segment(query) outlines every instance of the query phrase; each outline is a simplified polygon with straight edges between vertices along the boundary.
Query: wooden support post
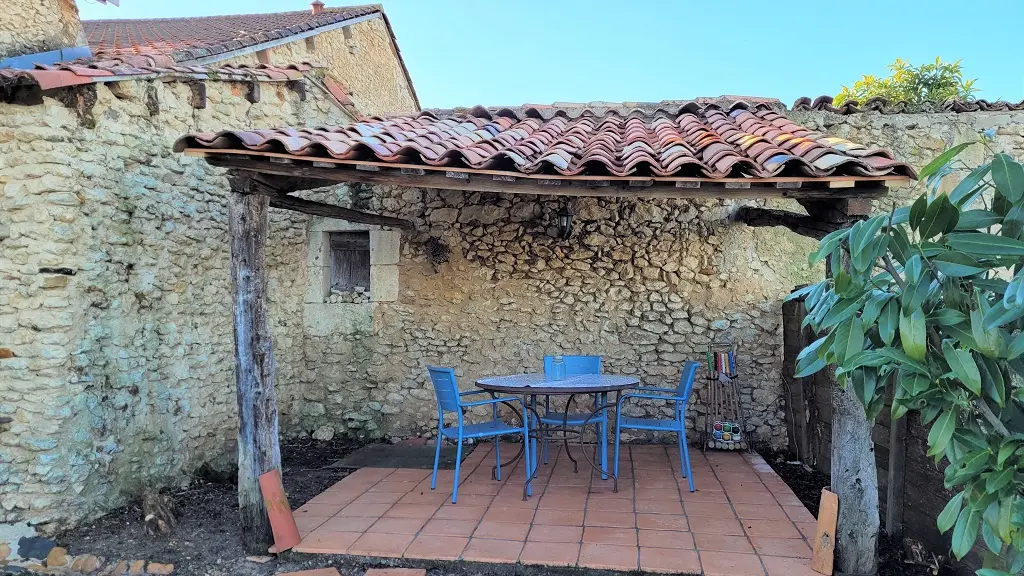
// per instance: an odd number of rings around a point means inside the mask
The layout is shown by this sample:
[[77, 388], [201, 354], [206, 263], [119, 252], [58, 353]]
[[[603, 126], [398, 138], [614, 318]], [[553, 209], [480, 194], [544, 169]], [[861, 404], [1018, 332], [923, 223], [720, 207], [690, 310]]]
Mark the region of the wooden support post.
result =
[[238, 495], [243, 546], [247, 552], [264, 554], [273, 543], [272, 530], [258, 480], [259, 476], [281, 466], [278, 439], [278, 415], [275, 386], [276, 374], [268, 317], [265, 245], [268, 227], [269, 197], [249, 193], [252, 182], [247, 178], [235, 175], [230, 178], [231, 190], [228, 206], [231, 263], [230, 270], [234, 294], [234, 330], [238, 416]]
[[885, 529], [889, 536], [895, 537], [902, 541], [903, 533], [904, 501], [905, 488], [907, 415], [890, 423], [888, 474]]

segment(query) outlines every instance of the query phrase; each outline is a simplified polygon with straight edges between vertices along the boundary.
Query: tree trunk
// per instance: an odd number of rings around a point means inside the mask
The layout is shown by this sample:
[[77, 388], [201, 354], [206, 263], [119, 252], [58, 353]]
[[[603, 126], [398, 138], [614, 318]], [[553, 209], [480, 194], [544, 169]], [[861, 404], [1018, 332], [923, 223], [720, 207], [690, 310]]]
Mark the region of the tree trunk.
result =
[[872, 425], [867, 419], [865, 410], [850, 388], [841, 388], [833, 382], [832, 393], [833, 410], [831, 472], [832, 491], [836, 493], [839, 500], [839, 511], [836, 546], [836, 564], [838, 571], [849, 574], [877, 574], [877, 543], [880, 521], [876, 462], [871, 434]]
[[[877, 573], [877, 543], [880, 523], [877, 469], [871, 433], [873, 425], [867, 418], [865, 409], [848, 384], [847, 388], [840, 388], [832, 372], [829, 377], [833, 409], [831, 459], [831, 487], [839, 501], [839, 512], [836, 535], [836, 555], [835, 564], [838, 573], [872, 575]], [[850, 264], [850, 254], [844, 251], [841, 266], [848, 271]], [[833, 271], [829, 269], [827, 273], [830, 277]]]
[[243, 546], [247, 552], [265, 554], [273, 539], [270, 523], [258, 481], [260, 475], [275, 468], [280, 470], [280, 454], [278, 442], [278, 417], [275, 388], [276, 368], [273, 356], [268, 316], [266, 291], [267, 283], [264, 246], [267, 234], [269, 199], [265, 196], [243, 193], [247, 190], [248, 180], [232, 176], [228, 209], [231, 257], [231, 276], [234, 292], [234, 329], [238, 415], [238, 495]]

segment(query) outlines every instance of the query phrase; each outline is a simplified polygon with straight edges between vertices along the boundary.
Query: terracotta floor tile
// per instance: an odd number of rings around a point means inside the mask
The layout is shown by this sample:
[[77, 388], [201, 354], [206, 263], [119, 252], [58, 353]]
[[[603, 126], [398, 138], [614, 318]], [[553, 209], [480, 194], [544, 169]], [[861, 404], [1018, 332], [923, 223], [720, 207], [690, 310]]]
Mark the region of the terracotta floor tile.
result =
[[583, 543], [580, 550], [578, 563], [580, 567], [611, 570], [629, 571], [638, 570], [638, 548], [634, 546], [629, 546], [589, 543]]
[[679, 499], [678, 490], [672, 490], [657, 488], [636, 488], [634, 492], [636, 501], [654, 501], [661, 502], [667, 500]]
[[642, 547], [691, 549], [695, 549], [693, 535], [689, 532], [670, 531], [660, 530], [649, 530], [641, 529], [638, 533], [639, 545]]
[[498, 522], [528, 524], [532, 522], [535, 514], [535, 510], [531, 508], [502, 508], [491, 506], [484, 515], [483, 521], [488, 522]]
[[418, 482], [430, 477], [432, 471], [430, 470], [406, 468], [398, 469], [386, 477], [386, 482], [405, 481]]
[[817, 520], [806, 507], [802, 505], [796, 506], [781, 506], [790, 519], [796, 522], [814, 522]]
[[638, 500], [635, 504], [635, 512], [640, 513], [667, 514], [673, 514], [682, 515], [684, 512], [682, 503], [676, 500], [668, 501], [646, 500]]
[[359, 488], [330, 491], [321, 493], [305, 504], [308, 505], [319, 505], [323, 504], [330, 505], [339, 505], [339, 507], [349, 503], [366, 491]]
[[[366, 556], [400, 558], [408, 546], [414, 539], [414, 534], [365, 533], [356, 540], [347, 550], [347, 554], [357, 556]], [[339, 532], [334, 534], [348, 534]]]
[[556, 526], [540, 525], [534, 524], [531, 529], [527, 537], [527, 541], [558, 543], [578, 543], [582, 541], [583, 528], [574, 526]]
[[419, 532], [428, 519], [425, 518], [382, 518], [372, 525], [366, 532], [371, 533], [400, 534], [415, 534]]
[[457, 506], [464, 507], [489, 507], [494, 499], [494, 495], [474, 494], [465, 494], [460, 490], [457, 503], [453, 505], [448, 498], [445, 502], [444, 506], [449, 507]]
[[488, 495], [493, 496], [497, 494], [503, 486], [502, 483], [494, 481], [476, 481], [472, 480], [465, 483], [460, 484], [459, 491], [459, 495]]
[[787, 520], [789, 519], [786, 513], [781, 506], [775, 505], [749, 504], [734, 504], [733, 507], [740, 519], [756, 519]]
[[701, 516], [735, 519], [736, 517], [731, 506], [727, 503], [707, 502], [684, 502], [683, 507], [688, 517]]
[[780, 504], [784, 506], [802, 506], [803, 504], [801, 500], [793, 494], [791, 493], [789, 494], [785, 494], [775, 495], [775, 499]]
[[334, 515], [342, 509], [349, 502], [341, 503], [327, 503], [310, 501], [301, 507], [293, 511], [293, 517], [298, 518], [304, 516], [310, 516], [329, 517]]
[[477, 527], [478, 521], [474, 520], [462, 520], [440, 519], [435, 518], [428, 521], [420, 531], [421, 534], [444, 536], [452, 536], [469, 537]]
[[472, 538], [463, 552], [462, 559], [468, 561], [498, 563], [515, 563], [518, 559], [524, 543], [521, 541]]
[[433, 518], [438, 519], [465, 520], [472, 520], [476, 521], [482, 518], [487, 509], [481, 506], [444, 505], [434, 514]]
[[378, 519], [374, 517], [342, 516], [336, 516], [327, 520], [320, 528], [327, 531], [348, 532], [355, 532], [362, 533], [375, 523]]
[[711, 516], [695, 516], [689, 518], [690, 531], [696, 534], [740, 535], [744, 534], [743, 528], [737, 520], [726, 518], [718, 518]]
[[588, 508], [584, 518], [584, 526], [591, 527], [611, 527], [632, 528], [636, 528], [636, 515], [632, 512], [613, 512], [593, 511]]
[[634, 508], [633, 501], [629, 499], [596, 497], [592, 494], [586, 504], [586, 509], [591, 512], [616, 513], [634, 513]]
[[368, 489], [366, 493], [398, 493], [405, 494], [417, 488], [421, 481], [393, 481], [387, 480], [379, 483]]
[[686, 517], [681, 515], [659, 514], [637, 514], [637, 525], [640, 529], [685, 531], [689, 530], [689, 524]]
[[758, 557], [752, 554], [742, 554], [723, 552], [710, 552], [700, 551], [700, 558], [703, 570], [705, 576], [764, 576], [765, 572]]
[[396, 504], [432, 505], [438, 507], [443, 504], [450, 501], [450, 495], [445, 491], [433, 491], [427, 490], [425, 491], [417, 490], [404, 495]]
[[816, 535], [817, 522], [794, 522], [794, 523], [803, 536], [809, 540], [813, 540]]
[[421, 534], [413, 540], [404, 553], [404, 558], [411, 558], [437, 560], [458, 560], [469, 541], [469, 537], [442, 536]]
[[573, 495], [551, 494], [546, 493], [541, 499], [538, 508], [543, 509], [576, 510], [580, 510], [584, 509], [587, 499], [586, 494]]
[[306, 516], [302, 517], [293, 517], [300, 534], [307, 534], [311, 532], [322, 525], [330, 519], [330, 517]]
[[533, 525], [549, 525], [572, 526], [582, 526], [584, 514], [582, 510], [544, 510], [542, 509], [537, 511], [533, 521]]
[[385, 504], [392, 505], [402, 498], [407, 493], [391, 492], [366, 492], [351, 502], [353, 505], [364, 504]]
[[599, 527], [584, 527], [583, 542], [585, 543], [632, 546], [637, 546], [637, 530], [629, 528]]
[[797, 538], [793, 539], [752, 536], [751, 540], [758, 554], [779, 557], [804, 558], [811, 558], [811, 547], [801, 538]]
[[422, 518], [426, 519], [432, 517], [440, 506], [427, 504], [407, 504], [397, 503], [384, 514], [384, 518]]
[[519, 561], [528, 565], [535, 564], [551, 566], [575, 566], [579, 557], [580, 547], [578, 543], [570, 544], [559, 542], [527, 541], [520, 554]]
[[394, 468], [361, 468], [354, 471], [341, 481], [347, 484], [350, 484], [356, 481], [379, 481], [398, 470]]
[[339, 554], [346, 554], [349, 548], [357, 539], [361, 537], [361, 534], [356, 532], [330, 532], [321, 530], [317, 530], [304, 538], [294, 549], [294, 551], [308, 553]]
[[485, 518], [478, 526], [473, 534], [473, 538], [497, 539], [506, 540], [525, 540], [530, 528], [529, 523], [496, 522], [487, 520], [485, 515]]
[[684, 504], [688, 502], [708, 502], [729, 503], [728, 498], [724, 492], [719, 490], [699, 489], [692, 493], [687, 490], [682, 490], [682, 500]]
[[694, 534], [696, 548], [702, 552], [707, 551], [732, 552], [738, 553], [753, 554], [754, 550], [749, 540], [746, 536], [711, 534]]
[[769, 576], [821, 576], [816, 572], [810, 568], [810, 561], [805, 559], [762, 556], [761, 559], [767, 570]]
[[775, 497], [767, 491], [736, 491], [727, 489], [726, 493], [732, 503], [759, 504], [777, 504]]
[[757, 536], [773, 538], [801, 538], [802, 536], [792, 523], [788, 521], [778, 521], [766, 520], [749, 519], [741, 521], [747, 534], [752, 537]]
[[379, 518], [391, 508], [392, 504], [357, 504], [353, 503], [342, 509], [337, 515], [342, 516], [374, 517]]
[[642, 546], [639, 551], [639, 560], [640, 570], [648, 572], [692, 574], [701, 575], [701, 566], [697, 552], [693, 550], [670, 549], [647, 547]]

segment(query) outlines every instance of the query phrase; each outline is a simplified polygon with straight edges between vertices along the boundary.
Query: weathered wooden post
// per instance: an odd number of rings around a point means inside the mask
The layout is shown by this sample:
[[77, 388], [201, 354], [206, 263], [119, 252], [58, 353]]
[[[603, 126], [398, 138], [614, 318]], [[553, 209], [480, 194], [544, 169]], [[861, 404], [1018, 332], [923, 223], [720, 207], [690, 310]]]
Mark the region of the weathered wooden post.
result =
[[250, 193], [252, 184], [248, 176], [232, 173], [229, 177], [231, 192], [228, 205], [232, 285], [234, 293], [234, 307], [233, 311], [238, 413], [238, 492], [242, 539], [245, 550], [251, 553], [265, 553], [274, 540], [258, 481], [259, 475], [281, 466], [278, 438], [278, 414], [275, 389], [276, 371], [268, 318], [265, 243], [267, 237], [269, 197]]

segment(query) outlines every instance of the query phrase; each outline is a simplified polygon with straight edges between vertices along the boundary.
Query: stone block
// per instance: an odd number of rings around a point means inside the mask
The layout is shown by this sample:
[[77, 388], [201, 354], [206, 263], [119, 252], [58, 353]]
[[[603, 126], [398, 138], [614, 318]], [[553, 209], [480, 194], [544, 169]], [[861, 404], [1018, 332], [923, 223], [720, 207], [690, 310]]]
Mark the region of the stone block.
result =
[[330, 268], [326, 266], [308, 266], [308, 277], [306, 293], [304, 303], [323, 303], [325, 297], [330, 294]]
[[307, 249], [307, 265], [311, 267], [319, 267], [330, 266], [329, 244], [328, 233], [324, 232], [310, 232]]
[[394, 265], [381, 265], [377, 266], [371, 265], [370, 274], [370, 300], [376, 302], [392, 302], [398, 300], [399, 292], [399, 281], [398, 266]]
[[383, 230], [371, 230], [369, 235], [370, 241], [370, 261], [371, 265], [394, 265], [399, 264], [401, 232], [397, 231]]

